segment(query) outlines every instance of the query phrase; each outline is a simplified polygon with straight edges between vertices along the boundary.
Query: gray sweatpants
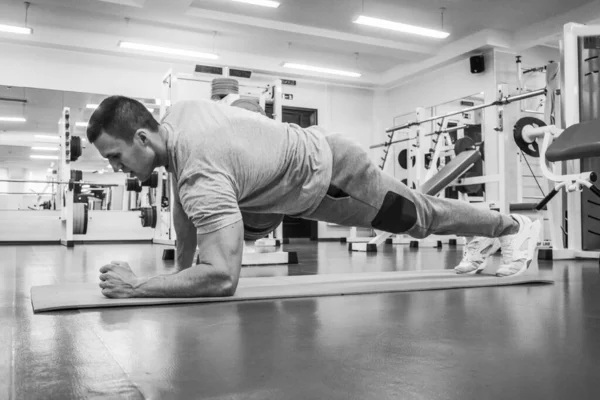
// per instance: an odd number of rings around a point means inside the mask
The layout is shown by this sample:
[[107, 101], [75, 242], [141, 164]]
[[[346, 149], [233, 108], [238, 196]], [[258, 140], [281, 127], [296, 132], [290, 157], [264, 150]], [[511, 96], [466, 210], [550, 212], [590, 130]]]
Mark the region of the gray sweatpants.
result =
[[392, 233], [405, 233], [416, 238], [424, 238], [432, 234], [446, 235], [498, 237], [514, 233], [518, 230], [518, 224], [511, 216], [473, 206], [465, 202], [425, 195], [409, 188], [398, 180], [380, 170], [370, 159], [367, 153], [360, 147], [340, 134], [331, 134], [326, 137], [333, 154], [333, 166], [331, 183], [328, 193], [313, 214], [303, 218], [335, 223], [340, 225], [373, 228]]
[[[519, 225], [511, 216], [473, 206], [465, 202], [439, 198], [423, 194], [409, 188], [398, 180], [380, 170], [370, 159], [367, 153], [358, 145], [339, 134], [331, 134], [326, 137], [333, 155], [333, 162], [331, 183], [327, 194], [313, 213], [302, 218], [334, 223], [341, 225], [376, 229], [392, 233], [404, 233], [416, 238], [424, 238], [432, 234], [444, 235], [497, 237], [518, 232]], [[275, 214], [251, 214], [243, 213], [246, 240], [257, 239], [266, 236], [278, 226], [284, 216]]]

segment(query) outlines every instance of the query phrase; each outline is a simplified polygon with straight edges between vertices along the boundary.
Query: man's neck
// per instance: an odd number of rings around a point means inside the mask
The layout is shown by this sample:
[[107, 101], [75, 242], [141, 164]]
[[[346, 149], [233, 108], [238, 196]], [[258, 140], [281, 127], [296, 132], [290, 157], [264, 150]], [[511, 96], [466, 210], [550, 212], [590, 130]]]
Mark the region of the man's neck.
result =
[[168, 137], [168, 131], [163, 125], [159, 125], [158, 134], [160, 138], [159, 146], [156, 150], [157, 157], [159, 166], [165, 166], [168, 170], [169, 164], [168, 151], [167, 147]]

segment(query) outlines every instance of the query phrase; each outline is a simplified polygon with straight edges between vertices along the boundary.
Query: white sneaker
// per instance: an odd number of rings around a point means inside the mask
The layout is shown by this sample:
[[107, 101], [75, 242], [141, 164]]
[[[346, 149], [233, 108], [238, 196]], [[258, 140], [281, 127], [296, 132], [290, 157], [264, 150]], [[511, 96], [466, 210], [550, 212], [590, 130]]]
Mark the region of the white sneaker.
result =
[[500, 238], [501, 248], [503, 261], [501, 267], [497, 270], [496, 275], [502, 277], [519, 275], [525, 272], [533, 260], [541, 231], [541, 223], [537, 219], [534, 223], [527, 217], [520, 215], [514, 214], [510, 215], [519, 222], [520, 228], [517, 234], [505, 236]]
[[463, 258], [459, 265], [454, 268], [457, 274], [475, 274], [480, 272], [486, 267], [489, 256], [495, 253], [500, 247], [500, 243], [497, 238], [473, 237], [465, 246], [463, 252]]

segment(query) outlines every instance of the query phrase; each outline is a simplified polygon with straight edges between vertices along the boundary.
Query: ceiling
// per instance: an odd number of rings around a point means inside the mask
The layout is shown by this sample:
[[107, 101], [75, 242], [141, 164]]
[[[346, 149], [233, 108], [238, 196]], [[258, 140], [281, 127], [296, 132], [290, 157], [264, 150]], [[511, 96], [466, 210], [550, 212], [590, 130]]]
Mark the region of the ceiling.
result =
[[[583, 23], [600, 19], [600, 0], [355, 0], [280, 0], [281, 6], [277, 10], [224, 0], [32, 0], [25, 23], [25, 6], [22, 0], [0, 0], [0, 23], [32, 26], [35, 34], [28, 36], [0, 34], [0, 42], [22, 44], [35, 47], [71, 50], [76, 54], [115, 54], [126, 60], [156, 60], [188, 65], [191, 71], [195, 64], [220, 65], [250, 69], [256, 73], [269, 73], [284, 77], [301, 77], [369, 87], [388, 87], [409, 74], [419, 74], [426, 68], [491, 45], [519, 49], [540, 45], [554, 45], [564, 23], [573, 21]], [[0, 86], [0, 97], [22, 101], [0, 101], [0, 115], [25, 116], [27, 123], [0, 123], [0, 166], [48, 166], [50, 162], [31, 160], [32, 147], [47, 145], [54, 140], [35, 138], [36, 134], [55, 134], [62, 107], [70, 107], [73, 121], [87, 121], [92, 111], [85, 104], [97, 104], [104, 96], [71, 92]], [[445, 7], [443, 29], [451, 33], [446, 40], [429, 39], [358, 25], [351, 22], [360, 14], [437, 29], [442, 29], [441, 7]], [[118, 48], [120, 40], [215, 53], [221, 57], [215, 62], [175, 56], [151, 55]], [[281, 66], [286, 61], [361, 72], [362, 78], [337, 78], [315, 73], [293, 72]], [[89, 145], [79, 162], [79, 168], [92, 171], [106, 168], [106, 161]], [[85, 136], [84, 128], [75, 128], [75, 134]]]
[[[118, 54], [130, 57], [143, 57], [145, 55], [118, 48], [117, 43], [124, 40], [217, 53], [221, 58], [215, 62], [187, 60], [192, 65], [196, 63], [245, 67], [257, 72], [267, 71], [315, 77], [314, 73], [296, 73], [283, 69], [282, 63], [286, 61], [361, 72], [363, 76], [355, 80], [342, 78], [347, 81], [380, 86], [386, 73], [412, 67], [433, 58], [459, 41], [472, 38], [471, 51], [486, 45], [482, 32], [495, 32], [520, 43], [543, 44], [562, 28], [563, 19], [587, 19], [600, 18], [600, 2], [587, 0], [393, 0], [280, 0], [281, 6], [276, 9], [261, 7], [225, 0], [33, 0], [28, 13], [28, 25], [34, 29], [34, 35], [27, 38], [17, 38], [0, 35], [0, 41], [23, 41], [38, 46], [71, 49], [81, 52]], [[444, 29], [452, 34], [445, 40], [430, 39], [358, 25], [351, 22], [360, 14], [438, 29], [442, 26], [441, 7], [446, 7], [444, 14]], [[0, 23], [24, 24], [25, 8], [22, 1], [5, 0], [0, 3]], [[166, 57], [172, 60], [182, 60], [173, 56]]]

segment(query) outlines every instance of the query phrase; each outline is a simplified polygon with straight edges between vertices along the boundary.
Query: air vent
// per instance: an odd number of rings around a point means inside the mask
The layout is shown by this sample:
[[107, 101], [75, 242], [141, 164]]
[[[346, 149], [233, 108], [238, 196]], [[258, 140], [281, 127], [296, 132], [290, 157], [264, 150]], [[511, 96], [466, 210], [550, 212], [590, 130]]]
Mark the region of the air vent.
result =
[[232, 78], [233, 77], [250, 78], [252, 73], [251, 71], [235, 69], [230, 69], [229, 74]]
[[468, 107], [472, 107], [476, 104], [474, 102], [470, 101], [461, 101], [460, 104], [461, 106]]
[[0, 101], [6, 102], [10, 102], [26, 104], [29, 102], [25, 99], [11, 98], [0, 97]]
[[200, 73], [204, 73], [218, 75], [223, 75], [223, 68], [219, 67], [210, 66], [202, 65], [196, 65], [195, 68], [195, 72]]

